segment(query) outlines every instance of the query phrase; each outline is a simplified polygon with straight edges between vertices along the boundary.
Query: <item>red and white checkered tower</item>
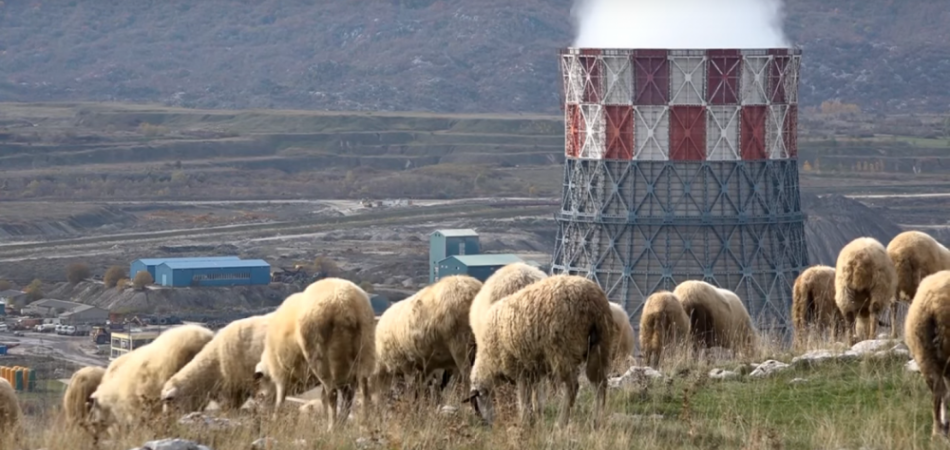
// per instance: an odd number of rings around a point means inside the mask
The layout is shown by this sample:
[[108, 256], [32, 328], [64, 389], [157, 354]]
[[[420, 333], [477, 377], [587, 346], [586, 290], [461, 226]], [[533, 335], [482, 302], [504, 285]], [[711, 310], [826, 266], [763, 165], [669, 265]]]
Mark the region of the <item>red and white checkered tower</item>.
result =
[[796, 135], [799, 72], [801, 53], [799, 49], [713, 50], [599, 49], [568, 48], [561, 51], [564, 98], [566, 155], [563, 196], [552, 273], [583, 274], [597, 281], [614, 301], [624, 306], [636, 323], [645, 297], [689, 279], [701, 279], [737, 293], [760, 326], [788, 328], [792, 283], [808, 263], [800, 201]]

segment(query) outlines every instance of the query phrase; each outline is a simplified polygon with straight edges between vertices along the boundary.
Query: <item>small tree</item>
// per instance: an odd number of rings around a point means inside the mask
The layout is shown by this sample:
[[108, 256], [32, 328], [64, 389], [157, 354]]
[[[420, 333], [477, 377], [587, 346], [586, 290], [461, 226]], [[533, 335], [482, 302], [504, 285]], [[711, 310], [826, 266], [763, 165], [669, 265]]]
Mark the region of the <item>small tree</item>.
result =
[[29, 303], [36, 301], [43, 298], [42, 287], [42, 281], [38, 279], [34, 279], [23, 291], [28, 294], [27, 299]]
[[152, 284], [154, 280], [150, 273], [146, 271], [139, 271], [135, 276], [133, 280], [133, 285], [136, 290], [145, 290], [145, 286]]
[[89, 268], [86, 264], [80, 263], [74, 263], [67, 266], [66, 271], [66, 277], [69, 282], [75, 284], [86, 279], [90, 277], [91, 273]]
[[110, 266], [106, 271], [103, 277], [103, 280], [106, 287], [109, 288], [117, 286], [117, 282], [122, 279], [126, 279], [125, 271], [122, 266]]
[[128, 288], [131, 284], [131, 280], [128, 279], [123, 277], [117, 281], [115, 285], [116, 289], [120, 292], [123, 291]]

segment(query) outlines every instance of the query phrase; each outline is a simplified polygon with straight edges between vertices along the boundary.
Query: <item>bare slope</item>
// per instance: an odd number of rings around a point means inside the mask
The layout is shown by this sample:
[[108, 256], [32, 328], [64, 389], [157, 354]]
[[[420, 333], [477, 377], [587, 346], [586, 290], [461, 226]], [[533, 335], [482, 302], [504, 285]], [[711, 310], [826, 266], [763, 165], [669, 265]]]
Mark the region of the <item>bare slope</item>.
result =
[[[421, 0], [322, 2], [299, 0], [239, 3], [217, 0], [194, 2], [47, 1], [8, 1], [0, 5], [0, 100], [84, 100], [161, 101], [176, 105], [219, 108], [306, 108], [356, 110], [422, 110], [450, 112], [558, 111], [557, 48], [571, 44], [570, 0], [479, 1]], [[837, 97], [869, 108], [946, 111], [950, 95], [942, 83], [950, 63], [950, 40], [945, 24], [950, 22], [950, 10], [943, 1], [846, 0], [842, 1], [797, 0], [788, 2], [786, 27], [793, 40], [805, 49], [802, 101], [809, 106]]]

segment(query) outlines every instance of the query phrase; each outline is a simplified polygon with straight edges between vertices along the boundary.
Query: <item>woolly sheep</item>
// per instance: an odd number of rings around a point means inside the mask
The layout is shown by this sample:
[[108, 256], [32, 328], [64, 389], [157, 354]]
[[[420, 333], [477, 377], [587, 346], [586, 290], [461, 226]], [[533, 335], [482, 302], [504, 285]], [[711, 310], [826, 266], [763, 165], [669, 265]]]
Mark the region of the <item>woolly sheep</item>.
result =
[[649, 296], [645, 302], [641, 313], [639, 337], [640, 346], [646, 365], [658, 369], [664, 349], [677, 346], [686, 341], [689, 337], [690, 321], [682, 305], [676, 295], [668, 291], [659, 291]]
[[923, 278], [911, 303], [904, 325], [905, 342], [923, 377], [932, 394], [932, 436], [947, 437], [950, 425], [945, 419], [947, 402], [950, 396], [947, 383], [950, 376], [950, 314], [950, 271], [943, 270]]
[[268, 320], [273, 314], [250, 317], [234, 321], [218, 331], [212, 340], [195, 357], [164, 384], [161, 397], [166, 409], [176, 409], [180, 412], [202, 411], [211, 400], [215, 400], [223, 410], [240, 408], [245, 402], [255, 394], [254, 372], [263, 352]]
[[477, 343], [483, 321], [483, 317], [493, 303], [516, 292], [533, 283], [548, 277], [545, 273], [539, 269], [525, 263], [519, 262], [506, 265], [499, 269], [486, 279], [484, 284], [472, 302], [469, 315], [469, 322]]
[[687, 280], [676, 286], [673, 293], [679, 300], [689, 319], [690, 336], [695, 349], [718, 347], [730, 349], [739, 353], [746, 353], [752, 350], [755, 340], [755, 333], [749, 313], [739, 298], [729, 290], [718, 288], [706, 282], [697, 280]]
[[420, 381], [426, 379], [436, 371], [445, 370], [458, 374], [462, 382], [467, 385], [474, 351], [475, 341], [469, 325], [469, 312], [473, 300], [483, 286], [480, 281], [465, 274], [445, 277], [386, 310], [380, 319], [376, 332], [377, 368], [376, 377], [377, 391], [389, 393], [394, 375], [411, 375]]
[[844, 317], [848, 340], [852, 346], [859, 339], [872, 339], [876, 334], [878, 315], [890, 306], [896, 293], [897, 277], [894, 266], [884, 246], [874, 238], [862, 237], [849, 242], [839, 253], [835, 269], [835, 302]]
[[[326, 278], [310, 284], [303, 292], [288, 297], [270, 317], [261, 359], [255, 370], [255, 380], [267, 379], [275, 388], [275, 417], [286, 397], [288, 387], [301, 382], [311, 374], [317, 378], [322, 388], [322, 400], [329, 420], [328, 427], [331, 431], [341, 421], [348, 417], [357, 384], [363, 393], [363, 408], [367, 409], [371, 406], [368, 382], [374, 371], [376, 362], [374, 313], [367, 293], [351, 281], [338, 278]], [[342, 394], [342, 403], [337, 416], [338, 398]]]
[[471, 376], [471, 395], [468, 399], [490, 424], [493, 419], [492, 402], [483, 403], [497, 381], [506, 379], [516, 382], [521, 420], [532, 420], [535, 412], [528, 404], [538, 382], [544, 378], [550, 378], [565, 385], [557, 424], [561, 427], [566, 426], [578, 391], [578, 377], [582, 365], [586, 364], [586, 374], [596, 392], [595, 407], [598, 413], [603, 411], [606, 399], [606, 378], [613, 356], [619, 331], [613, 320], [606, 294], [595, 282], [582, 277], [567, 275], [555, 275], [534, 283], [513, 294], [498, 301], [487, 312]]
[[7, 380], [0, 378], [0, 443], [2, 443], [4, 438], [12, 438], [19, 429], [22, 414], [15, 391]]
[[131, 425], [161, 411], [160, 395], [163, 384], [197, 355], [206, 344], [212, 340], [214, 333], [205, 327], [194, 325], [184, 325], [164, 331], [151, 343], [133, 350], [114, 361], [106, 371], [98, 388], [90, 397], [93, 401], [91, 417], [97, 429], [112, 424]]
[[886, 247], [886, 251], [894, 266], [897, 278], [895, 301], [891, 304], [891, 336], [896, 338], [898, 333], [896, 320], [899, 301], [910, 303], [916, 294], [917, 288], [924, 277], [942, 270], [950, 270], [950, 251], [928, 234], [918, 231], [906, 231], [895, 236]]
[[623, 307], [616, 303], [610, 302], [609, 305], [611, 309], [612, 318], [618, 327], [618, 331], [614, 362], [617, 364], [627, 364], [629, 358], [632, 358], [635, 342], [634, 331], [629, 317]]
[[81, 428], [89, 429], [89, 414], [92, 404], [90, 396], [96, 391], [106, 372], [105, 368], [93, 366], [88, 366], [78, 370], [71, 376], [63, 398], [63, 407], [67, 424]]
[[813, 330], [821, 334], [831, 329], [833, 339], [838, 339], [844, 332], [844, 319], [835, 301], [835, 269], [831, 267], [822, 265], [817, 265], [808, 268], [796, 278], [793, 288], [792, 311], [793, 326], [795, 330], [796, 338], [800, 343], [804, 343], [809, 332]]

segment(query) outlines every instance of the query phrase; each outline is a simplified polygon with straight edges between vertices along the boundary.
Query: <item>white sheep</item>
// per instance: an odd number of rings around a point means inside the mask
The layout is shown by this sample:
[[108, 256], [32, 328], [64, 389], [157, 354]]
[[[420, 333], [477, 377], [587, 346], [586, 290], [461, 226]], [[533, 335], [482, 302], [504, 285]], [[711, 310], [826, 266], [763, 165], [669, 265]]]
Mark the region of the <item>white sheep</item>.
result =
[[469, 314], [469, 322], [477, 341], [484, 319], [483, 317], [493, 303], [516, 292], [533, 283], [548, 277], [542, 270], [522, 262], [507, 264], [489, 276], [472, 302]]
[[90, 416], [98, 431], [112, 424], [133, 425], [161, 413], [160, 395], [163, 384], [197, 355], [206, 344], [213, 338], [214, 334], [210, 329], [196, 325], [184, 325], [169, 329], [160, 334], [153, 342], [135, 349], [112, 362], [103, 377], [97, 389], [90, 397], [94, 402]]
[[690, 327], [689, 317], [676, 295], [668, 291], [658, 291], [648, 297], [643, 306], [640, 319], [639, 339], [641, 352], [647, 366], [658, 369], [664, 349], [677, 347], [688, 340]]
[[843, 247], [838, 256], [835, 269], [835, 303], [844, 317], [848, 340], [852, 346], [859, 339], [871, 339], [875, 337], [878, 323], [878, 316], [890, 306], [896, 293], [897, 279], [896, 270], [884, 246], [874, 238], [862, 237], [854, 240]]
[[814, 331], [820, 334], [824, 334], [830, 330], [833, 338], [837, 339], [843, 334], [845, 326], [844, 319], [835, 301], [835, 269], [831, 267], [822, 265], [817, 265], [808, 268], [797, 277], [793, 286], [792, 305], [792, 319], [796, 340], [800, 344], [805, 343], [810, 331]]
[[942, 270], [950, 270], [950, 251], [930, 235], [919, 231], [905, 231], [894, 237], [886, 247], [886, 251], [894, 266], [897, 279], [895, 300], [891, 305], [891, 337], [896, 338], [898, 334], [896, 318], [900, 301], [910, 303], [916, 294], [917, 288], [922, 279], [929, 275]]
[[0, 443], [7, 439], [13, 439], [19, 431], [22, 418], [22, 413], [15, 390], [6, 379], [0, 378]]
[[681, 303], [690, 321], [689, 330], [694, 349], [699, 350], [704, 348], [721, 347], [741, 353], [750, 353], [755, 343], [755, 331], [748, 311], [735, 293], [700, 280], [687, 280], [676, 286], [673, 293]]
[[634, 331], [629, 317], [623, 307], [616, 303], [610, 302], [612, 317], [619, 329], [615, 352], [614, 365], [623, 366], [624, 371], [629, 367], [629, 363], [633, 356], [633, 352], [635, 345], [635, 340]]
[[75, 371], [70, 379], [63, 397], [63, 407], [67, 424], [72, 426], [91, 430], [89, 422], [89, 414], [92, 404], [90, 396], [95, 392], [101, 382], [106, 371], [103, 367], [89, 366]]
[[215, 400], [223, 410], [239, 408], [255, 394], [256, 386], [254, 372], [263, 352], [268, 320], [273, 314], [250, 317], [234, 321], [218, 331], [213, 338], [195, 357], [164, 384], [161, 397], [166, 409], [173, 409], [183, 412], [199, 411], [204, 409], [211, 400]]
[[375, 378], [376, 390], [381, 394], [390, 393], [394, 376], [411, 376], [418, 382], [428, 379], [434, 372], [442, 370], [457, 374], [463, 383], [467, 385], [474, 355], [475, 342], [469, 323], [469, 312], [473, 300], [482, 287], [481, 281], [466, 275], [446, 276], [386, 310], [380, 319], [376, 329], [377, 368]]
[[[328, 428], [331, 430], [348, 417], [357, 385], [363, 393], [363, 410], [371, 408], [369, 379], [373, 374], [376, 362], [375, 335], [375, 316], [367, 293], [353, 282], [338, 278], [326, 278], [313, 283], [302, 292], [288, 297], [273, 314], [269, 321], [262, 358], [255, 370], [255, 379], [267, 381], [275, 387], [275, 418], [287, 394], [288, 387], [303, 382], [312, 374], [322, 386], [322, 401], [329, 419]], [[338, 396], [342, 397], [338, 415]]]
[[932, 436], [947, 437], [950, 430], [950, 424], [946, 419], [946, 408], [950, 395], [948, 380], [950, 376], [950, 270], [943, 270], [927, 276], [920, 282], [910, 306], [904, 325], [905, 342], [923, 377], [932, 394]]
[[561, 427], [566, 426], [578, 391], [578, 377], [582, 366], [586, 365], [586, 375], [596, 391], [595, 407], [598, 413], [603, 411], [606, 399], [606, 377], [612, 361], [619, 331], [614, 321], [606, 294], [595, 282], [582, 277], [567, 275], [555, 275], [531, 284], [517, 292], [496, 302], [486, 314], [471, 376], [471, 395], [468, 399], [490, 424], [494, 418], [489, 395], [498, 380], [513, 380], [517, 386], [519, 408], [522, 421], [532, 421], [536, 411], [529, 404], [537, 383], [546, 377], [565, 385], [557, 424]]

